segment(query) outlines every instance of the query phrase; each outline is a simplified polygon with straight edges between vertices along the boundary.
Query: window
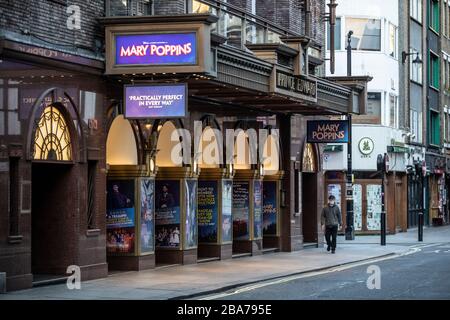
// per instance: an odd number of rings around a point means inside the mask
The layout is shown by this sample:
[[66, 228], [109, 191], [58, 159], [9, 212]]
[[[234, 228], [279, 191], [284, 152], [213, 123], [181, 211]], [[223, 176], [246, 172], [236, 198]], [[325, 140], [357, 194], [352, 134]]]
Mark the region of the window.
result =
[[447, 106], [444, 106], [444, 122], [443, 139], [445, 144], [448, 144], [449, 140], [450, 142], [449, 127], [449, 116], [450, 118], [449, 110]]
[[390, 100], [389, 109], [390, 107], [389, 116], [389, 126], [394, 128], [397, 127], [397, 121], [398, 117], [397, 112], [398, 114], [397, 105], [398, 100], [397, 96], [393, 95], [390, 95]]
[[152, 4], [150, 0], [108, 0], [107, 4], [110, 16], [137, 16], [152, 15]]
[[423, 71], [422, 67], [423, 63], [413, 63], [414, 59], [417, 57], [421, 60], [422, 60], [422, 56], [419, 51], [413, 48], [410, 48], [410, 53], [414, 53], [408, 58], [410, 69], [410, 80], [414, 81], [422, 85], [422, 81], [423, 77], [422, 75]]
[[19, 214], [20, 210], [19, 206], [20, 188], [19, 160], [19, 158], [14, 157], [10, 157], [9, 165], [10, 177], [10, 195], [9, 197], [10, 203], [9, 207], [10, 211], [10, 230], [9, 235], [14, 236], [19, 235]]
[[419, 22], [422, 22], [422, 0], [410, 0], [410, 16]]
[[443, 52], [442, 69], [442, 79], [443, 89], [444, 89], [446, 93], [450, 93], [449, 91], [450, 85], [450, 57], [447, 53]]
[[440, 144], [440, 117], [438, 112], [431, 110], [430, 111], [430, 131], [429, 135], [430, 143], [431, 144], [439, 146]]
[[349, 31], [353, 31], [353, 34], [351, 40], [352, 49], [360, 50], [379, 51], [381, 50], [381, 25], [380, 20], [376, 19], [365, 19], [348, 18], [346, 21], [346, 35]]
[[372, 123], [380, 124], [381, 120], [381, 98], [382, 94], [379, 92], [368, 92], [367, 95], [367, 102], [366, 111], [364, 115], [358, 116], [359, 119], [363, 120], [367, 120], [367, 122]]
[[21, 135], [21, 124], [19, 118], [19, 88], [15, 85], [19, 84], [15, 81], [11, 80], [6, 81], [6, 80], [1, 79], [0, 86], [0, 134], [3, 135], [7, 134], [10, 135]]
[[443, 0], [445, 1], [442, 1], [442, 31], [444, 36], [449, 37], [449, 21], [450, 15], [449, 17], [450, 10], [449, 3], [448, 5], [447, 0]]
[[390, 23], [389, 24], [389, 55], [393, 57], [393, 58], [397, 58], [397, 27]]
[[429, 0], [429, 6], [428, 10], [429, 20], [429, 24], [430, 28], [439, 33], [440, 27], [440, 19], [439, 14], [440, 16], [439, 4], [439, 0]]
[[422, 112], [417, 110], [418, 109], [413, 109], [412, 108], [410, 118], [411, 116], [410, 123], [412, 136], [411, 139], [414, 142], [418, 142], [418, 143], [422, 142]]
[[[335, 50], [341, 50], [341, 18], [336, 18], [335, 31], [334, 30], [335, 39], [334, 44], [335, 42]], [[328, 22], [327, 25], [327, 50], [330, 50], [330, 26]]]
[[36, 128], [34, 142], [35, 140], [33, 158], [37, 160], [68, 161], [72, 160], [70, 132], [65, 120], [60, 111], [52, 105], [45, 107]]
[[438, 89], [440, 88], [440, 71], [439, 58], [437, 55], [430, 51], [429, 74], [429, 82], [431, 87]]

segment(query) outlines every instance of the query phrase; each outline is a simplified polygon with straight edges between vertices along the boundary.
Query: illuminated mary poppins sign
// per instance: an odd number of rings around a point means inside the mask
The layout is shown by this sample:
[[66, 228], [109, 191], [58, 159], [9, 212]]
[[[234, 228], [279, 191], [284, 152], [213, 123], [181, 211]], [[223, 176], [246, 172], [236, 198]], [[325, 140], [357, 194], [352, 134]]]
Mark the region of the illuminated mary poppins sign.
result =
[[157, 85], [126, 85], [124, 88], [124, 97], [125, 117], [132, 119], [155, 118], [178, 118], [186, 116], [187, 102], [187, 84], [175, 84], [171, 85], [161, 84]]
[[321, 120], [315, 121], [307, 121], [307, 143], [348, 143], [349, 137], [349, 130], [348, 121], [344, 120]]
[[148, 34], [115, 34], [115, 66], [150, 65], [193, 65], [197, 64], [197, 51], [196, 33], [170, 33]]

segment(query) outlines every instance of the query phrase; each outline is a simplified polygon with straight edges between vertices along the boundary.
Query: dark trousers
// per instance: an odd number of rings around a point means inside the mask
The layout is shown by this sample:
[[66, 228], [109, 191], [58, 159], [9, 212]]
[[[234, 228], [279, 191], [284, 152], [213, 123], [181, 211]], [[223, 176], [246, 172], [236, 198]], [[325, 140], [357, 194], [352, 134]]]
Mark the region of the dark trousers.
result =
[[329, 245], [332, 249], [333, 251], [336, 247], [336, 243], [338, 227], [337, 225], [327, 226], [326, 225], [325, 236], [328, 247]]

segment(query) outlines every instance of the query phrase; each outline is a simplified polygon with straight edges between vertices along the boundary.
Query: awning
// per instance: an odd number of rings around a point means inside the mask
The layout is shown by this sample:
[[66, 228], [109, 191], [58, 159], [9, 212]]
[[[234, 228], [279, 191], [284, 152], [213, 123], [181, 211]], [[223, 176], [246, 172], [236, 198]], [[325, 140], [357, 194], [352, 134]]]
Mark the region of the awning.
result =
[[326, 145], [324, 149], [324, 152], [339, 152], [343, 151], [343, 145]]
[[409, 153], [409, 149], [407, 147], [399, 146], [387, 146], [387, 152], [392, 153]]

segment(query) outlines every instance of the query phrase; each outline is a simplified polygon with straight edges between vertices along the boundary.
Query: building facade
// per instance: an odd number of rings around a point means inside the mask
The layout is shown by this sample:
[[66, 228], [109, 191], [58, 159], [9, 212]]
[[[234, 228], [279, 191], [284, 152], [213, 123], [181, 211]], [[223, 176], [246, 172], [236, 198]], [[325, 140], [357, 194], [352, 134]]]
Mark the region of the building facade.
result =
[[[399, 7], [400, 1], [361, 1], [343, 0], [337, 2], [335, 41], [337, 69], [334, 75], [327, 69], [327, 76], [332, 79], [347, 74], [347, 46], [350, 39], [351, 51], [351, 76], [369, 76], [373, 78], [368, 84], [367, 107], [364, 114], [352, 117], [352, 166], [354, 177], [353, 187], [354, 199], [354, 215], [355, 233], [378, 233], [380, 229], [381, 195], [382, 174], [377, 171], [377, 156], [386, 154], [389, 158], [389, 168], [385, 178], [387, 221], [387, 232], [406, 231], [407, 225], [406, 214], [407, 181], [406, 174], [407, 156], [405, 142], [407, 134], [404, 109], [400, 102], [400, 89], [399, 62], [401, 58], [399, 47]], [[345, 212], [345, 189], [347, 165], [347, 145], [327, 145], [323, 163], [327, 181], [324, 190], [325, 194], [334, 193], [340, 199]]]
[[243, 255], [256, 255], [266, 251], [292, 251], [302, 249], [306, 244], [321, 245], [323, 237], [319, 224], [324, 192], [323, 146], [306, 143], [306, 121], [365, 111], [367, 78], [325, 79], [325, 28], [321, 18], [327, 13], [325, 0], [297, 1], [264, 1], [244, 0], [222, 1], [89, 1], [29, 0], [26, 5], [18, 2], [1, 2], [0, 67], [0, 271], [6, 272], [8, 290], [27, 288], [37, 283], [65, 276], [69, 266], [80, 266], [82, 280], [107, 276], [108, 270], [141, 270], [164, 264], [189, 264], [204, 259], [226, 259]]

